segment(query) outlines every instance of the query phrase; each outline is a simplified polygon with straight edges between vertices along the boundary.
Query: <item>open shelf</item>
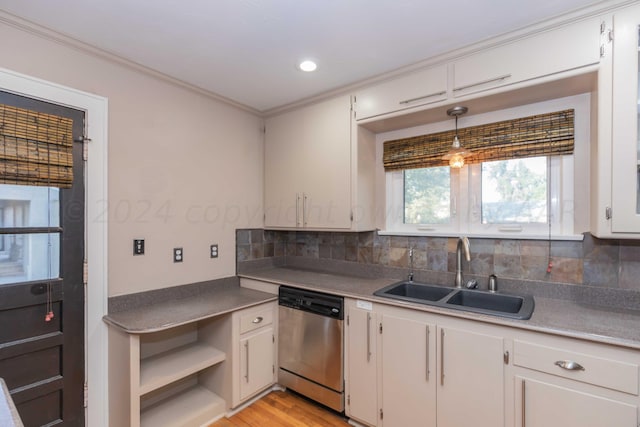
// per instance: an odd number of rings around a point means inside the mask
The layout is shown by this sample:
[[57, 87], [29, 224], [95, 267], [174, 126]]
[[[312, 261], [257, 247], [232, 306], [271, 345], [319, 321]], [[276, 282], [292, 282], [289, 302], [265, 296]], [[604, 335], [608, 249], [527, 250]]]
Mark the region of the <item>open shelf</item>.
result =
[[217, 395], [204, 387], [198, 385], [191, 388], [144, 409], [141, 414], [141, 426], [155, 427], [159, 426], [168, 427], [179, 427], [187, 425], [201, 425], [224, 413], [225, 409], [225, 401]]
[[187, 376], [224, 361], [226, 357], [225, 353], [210, 345], [200, 342], [195, 342], [190, 344], [184, 345], [144, 359], [141, 361], [140, 372], [140, 395], [143, 395]]

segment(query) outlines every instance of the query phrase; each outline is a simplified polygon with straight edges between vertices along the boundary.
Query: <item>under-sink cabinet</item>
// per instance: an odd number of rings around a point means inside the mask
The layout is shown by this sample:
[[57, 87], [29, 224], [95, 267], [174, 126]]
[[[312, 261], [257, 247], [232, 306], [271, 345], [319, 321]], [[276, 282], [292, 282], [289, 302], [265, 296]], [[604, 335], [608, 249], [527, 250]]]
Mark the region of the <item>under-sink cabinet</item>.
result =
[[[504, 425], [504, 339], [495, 328], [421, 312], [362, 301], [346, 299], [345, 303], [347, 317], [346, 340], [346, 369], [347, 415], [370, 426], [475, 426], [498, 427]], [[460, 402], [464, 402], [465, 410], [460, 411]]]
[[200, 426], [223, 415], [231, 408], [236, 406], [274, 384], [275, 342], [273, 324], [277, 306], [274, 301], [241, 310], [149, 333], [129, 333], [117, 327], [109, 327], [109, 386], [110, 426], [159, 426], [168, 427]]

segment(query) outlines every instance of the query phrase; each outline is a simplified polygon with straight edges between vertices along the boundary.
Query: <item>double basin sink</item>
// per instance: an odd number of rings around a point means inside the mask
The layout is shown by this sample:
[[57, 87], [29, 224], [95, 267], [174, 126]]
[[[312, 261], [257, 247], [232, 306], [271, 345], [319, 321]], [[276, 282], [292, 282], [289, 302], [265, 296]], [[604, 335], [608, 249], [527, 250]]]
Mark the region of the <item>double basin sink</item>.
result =
[[534, 305], [534, 297], [527, 295], [515, 295], [476, 290], [455, 288], [405, 281], [390, 285], [376, 291], [373, 295], [389, 298], [429, 305], [473, 312], [515, 319], [529, 319], [533, 313]]

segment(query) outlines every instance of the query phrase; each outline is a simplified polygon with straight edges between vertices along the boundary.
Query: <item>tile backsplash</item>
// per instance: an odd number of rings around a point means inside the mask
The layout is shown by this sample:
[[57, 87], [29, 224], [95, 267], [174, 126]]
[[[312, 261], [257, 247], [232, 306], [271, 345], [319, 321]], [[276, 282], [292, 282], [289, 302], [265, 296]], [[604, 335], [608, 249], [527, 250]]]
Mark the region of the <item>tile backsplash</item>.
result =
[[[608, 240], [598, 239], [586, 233], [583, 241], [562, 241], [483, 239], [470, 239], [471, 263], [463, 262], [464, 272], [469, 275], [485, 278], [492, 273], [500, 278], [610, 288], [640, 292], [640, 242], [629, 240]], [[280, 231], [256, 229], [238, 229], [236, 235], [238, 269], [245, 263], [271, 259], [279, 259], [281, 264], [294, 264], [314, 265], [313, 259], [320, 265], [330, 260], [351, 263], [360, 267], [386, 267], [396, 270], [409, 268], [409, 249], [413, 248], [413, 268], [418, 279], [420, 274], [455, 273], [455, 254], [457, 238], [433, 237], [383, 236], [374, 231], [355, 233], [294, 231]], [[551, 272], [546, 272], [550, 260], [552, 264]]]

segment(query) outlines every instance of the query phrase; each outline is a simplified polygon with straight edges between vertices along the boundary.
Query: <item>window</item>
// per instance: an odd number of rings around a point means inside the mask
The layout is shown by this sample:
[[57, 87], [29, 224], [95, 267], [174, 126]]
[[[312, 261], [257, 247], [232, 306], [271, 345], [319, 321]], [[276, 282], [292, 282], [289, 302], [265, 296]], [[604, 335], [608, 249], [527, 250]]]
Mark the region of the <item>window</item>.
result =
[[[484, 162], [465, 166], [460, 170], [438, 167], [387, 172], [387, 230], [393, 232], [429, 232], [438, 234], [505, 235], [516, 237], [542, 237], [551, 234], [572, 234], [572, 216], [573, 182], [573, 155], [561, 156], [546, 156]], [[560, 200], [564, 200], [566, 211], [562, 213]]]
[[9, 232], [0, 234], [0, 285], [13, 282], [40, 280], [59, 277], [60, 243], [59, 227], [60, 223], [60, 190], [56, 188], [4, 184], [0, 184], [0, 228]]

